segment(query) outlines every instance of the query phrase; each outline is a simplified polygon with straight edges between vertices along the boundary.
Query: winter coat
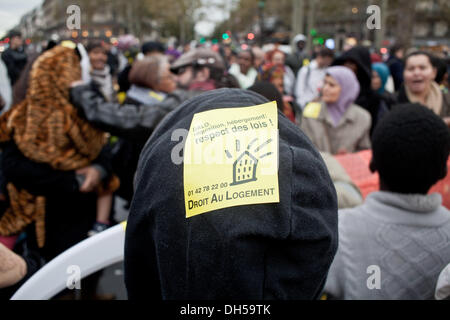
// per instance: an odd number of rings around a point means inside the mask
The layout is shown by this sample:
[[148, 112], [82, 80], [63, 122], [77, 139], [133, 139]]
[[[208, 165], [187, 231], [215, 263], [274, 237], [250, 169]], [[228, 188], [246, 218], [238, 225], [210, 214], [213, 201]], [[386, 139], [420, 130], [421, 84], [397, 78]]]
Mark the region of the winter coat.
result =
[[8, 70], [8, 75], [11, 82], [12, 87], [18, 79], [22, 70], [25, 66], [27, 62], [27, 56], [23, 49], [18, 50], [14, 50], [9, 48], [2, 53], [1, 57], [5, 64]]
[[310, 115], [309, 104], [304, 110], [301, 128], [319, 150], [323, 152], [327, 152], [332, 154], [336, 154], [343, 150], [350, 153], [366, 149], [370, 149], [371, 146], [369, 132], [371, 121], [370, 116], [367, 111], [353, 103], [346, 111], [336, 127], [334, 125], [333, 121], [327, 111], [326, 105], [322, 101], [319, 113], [316, 117]]
[[394, 82], [394, 85], [395, 91], [398, 91], [403, 83], [403, 75], [404, 65], [402, 60], [394, 56], [390, 56], [386, 63], [388, 66]]

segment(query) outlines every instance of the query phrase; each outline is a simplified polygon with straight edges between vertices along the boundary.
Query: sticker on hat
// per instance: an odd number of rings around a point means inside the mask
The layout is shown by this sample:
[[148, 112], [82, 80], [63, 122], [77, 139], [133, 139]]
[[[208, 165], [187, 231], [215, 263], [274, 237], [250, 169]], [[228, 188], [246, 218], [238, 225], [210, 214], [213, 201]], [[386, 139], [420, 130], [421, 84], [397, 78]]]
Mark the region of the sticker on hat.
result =
[[184, 150], [184, 190], [186, 218], [224, 208], [243, 205], [279, 202], [278, 171], [278, 118], [276, 102], [265, 103], [265, 104], [247, 107], [215, 109], [195, 114], [191, 123]]

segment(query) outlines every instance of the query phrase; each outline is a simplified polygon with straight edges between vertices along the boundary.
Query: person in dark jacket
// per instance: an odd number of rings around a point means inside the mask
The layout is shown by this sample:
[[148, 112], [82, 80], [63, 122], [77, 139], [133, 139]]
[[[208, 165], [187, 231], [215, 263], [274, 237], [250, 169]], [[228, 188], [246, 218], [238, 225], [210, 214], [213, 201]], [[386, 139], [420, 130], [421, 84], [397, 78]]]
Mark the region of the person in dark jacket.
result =
[[23, 49], [21, 33], [17, 31], [12, 31], [9, 35], [10, 40], [8, 49], [2, 53], [1, 57], [5, 64], [8, 70], [8, 75], [11, 82], [12, 87], [18, 79], [22, 70], [25, 66], [27, 61], [27, 56]]
[[[129, 74], [129, 79], [131, 86], [127, 93], [124, 103], [135, 105], [142, 108], [159, 108], [159, 103], [163, 102], [169, 94], [175, 91], [176, 87], [175, 77], [170, 71], [170, 66], [166, 57], [162, 55], [153, 55], [137, 61], [133, 65]], [[116, 194], [120, 196], [130, 203], [133, 195], [133, 180], [140, 153], [150, 134], [142, 134], [133, 139], [127, 139], [119, 137], [114, 147], [115, 153], [113, 160], [114, 171], [120, 178], [121, 184]], [[176, 102], [173, 106], [174, 109], [180, 103]]]
[[387, 63], [394, 82], [395, 91], [399, 90], [403, 82], [403, 75], [404, 65], [403, 61], [404, 55], [404, 49], [401, 45], [397, 44], [391, 47], [389, 57], [386, 63]]
[[147, 139], [163, 117], [173, 110], [186, 100], [207, 91], [225, 87], [239, 87], [236, 79], [226, 72], [225, 65], [221, 57], [212, 50], [199, 48], [185, 53], [171, 65], [171, 71], [177, 75], [177, 84], [180, 89], [166, 94], [165, 99], [151, 102], [153, 107], [147, 107], [144, 101], [128, 100], [133, 103], [122, 104], [111, 102], [106, 102], [97, 89], [94, 84], [86, 84], [74, 83], [70, 92], [72, 104], [78, 109], [80, 114], [99, 129], [127, 139]]
[[360, 85], [360, 92], [358, 97], [355, 102], [355, 104], [359, 105], [370, 113], [372, 121], [370, 132], [371, 135], [375, 127], [380, 116], [381, 97], [372, 90], [371, 85], [372, 74], [370, 53], [368, 49], [362, 46], [356, 46], [345, 52], [334, 61], [332, 66], [341, 65], [345, 66], [351, 69], [356, 75]]
[[380, 105], [378, 115], [378, 120], [383, 116], [384, 116], [386, 112], [390, 110], [392, 106], [395, 102], [395, 94], [391, 93], [385, 89], [387, 81], [390, 75], [388, 67], [384, 63], [378, 62], [372, 64], [372, 80], [371, 85], [372, 89], [375, 93], [380, 99]]
[[259, 105], [269, 101], [253, 91], [225, 88], [204, 93], [187, 101], [164, 119], [147, 142], [141, 154], [135, 181], [135, 192], [127, 225], [124, 256], [125, 280], [129, 299], [143, 299], [147, 301], [158, 299], [314, 299], [320, 298], [328, 270], [337, 248], [337, 202], [335, 190], [322, 158], [304, 133], [278, 111], [279, 145], [279, 161], [278, 178], [280, 199], [278, 203], [243, 205], [215, 210], [186, 219], [183, 192], [183, 165], [171, 161], [172, 150], [181, 141], [173, 141], [171, 137], [174, 129], [189, 129], [194, 115], [209, 110]]
[[[151, 41], [143, 44], [141, 51], [145, 55], [143, 56], [149, 57], [155, 55], [164, 55], [165, 51], [164, 45], [158, 42]], [[128, 78], [132, 67], [132, 63], [129, 63], [118, 75], [119, 92], [124, 92], [128, 91], [131, 85]], [[134, 56], [133, 58], [132, 60], [134, 60]]]
[[294, 37], [293, 42], [295, 45], [295, 52], [290, 55], [286, 58], [286, 60], [285, 64], [290, 67], [294, 74], [297, 75], [299, 70], [307, 62], [308, 58], [305, 48], [307, 39], [305, 35], [301, 34], [298, 34]]
[[129, 74], [131, 85], [123, 105], [106, 102], [99, 94], [95, 85], [76, 85], [71, 90], [71, 101], [78, 108], [81, 115], [98, 128], [107, 132], [119, 138], [112, 149], [114, 154], [113, 161], [114, 172], [120, 177], [121, 185], [116, 194], [130, 202], [133, 195], [133, 188], [132, 183], [140, 152], [146, 141], [160, 121], [169, 113], [190, 97], [200, 94], [206, 90], [212, 90], [218, 87], [235, 85], [231, 76], [224, 73], [225, 69], [221, 57], [210, 49], [195, 49], [181, 56], [171, 67], [173, 71], [178, 74], [178, 83], [190, 91], [176, 90], [175, 77], [170, 73], [166, 58], [160, 55], [154, 55], [135, 62]]

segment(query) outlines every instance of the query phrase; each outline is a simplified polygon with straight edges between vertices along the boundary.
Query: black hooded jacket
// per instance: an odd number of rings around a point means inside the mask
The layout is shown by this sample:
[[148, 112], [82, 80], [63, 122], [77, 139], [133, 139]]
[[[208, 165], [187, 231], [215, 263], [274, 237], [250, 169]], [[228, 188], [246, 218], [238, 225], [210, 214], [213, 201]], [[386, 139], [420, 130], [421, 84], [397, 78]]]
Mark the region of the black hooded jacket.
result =
[[10, 77], [11, 86], [13, 86], [19, 78], [20, 75], [27, 62], [27, 56], [23, 49], [23, 48], [18, 49], [14, 49], [8, 48], [1, 56], [7, 68], [8, 72], [9, 79]]
[[125, 280], [129, 299], [255, 299], [315, 299], [320, 297], [329, 269], [337, 248], [337, 201], [334, 187], [322, 158], [304, 133], [279, 112], [279, 203], [244, 205], [216, 210], [185, 219], [183, 180], [183, 164], [175, 165], [171, 159], [172, 150], [181, 142], [170, 139], [175, 129], [189, 129], [194, 114], [212, 109], [250, 106], [265, 103], [266, 99], [254, 92], [237, 89], [222, 89], [211, 91], [190, 99], [164, 118], [147, 142], [141, 154], [135, 181], [135, 193], [132, 203], [126, 233], [124, 262], [125, 268]]
[[360, 86], [360, 92], [358, 97], [355, 102], [355, 103], [368, 111], [371, 115], [372, 123], [370, 132], [372, 133], [379, 117], [379, 112], [381, 100], [381, 96], [379, 95], [371, 89], [371, 82], [372, 74], [370, 53], [367, 48], [360, 46], [356, 46], [345, 52], [334, 61], [332, 65], [342, 65], [349, 60], [355, 63], [358, 67], [357, 76]]

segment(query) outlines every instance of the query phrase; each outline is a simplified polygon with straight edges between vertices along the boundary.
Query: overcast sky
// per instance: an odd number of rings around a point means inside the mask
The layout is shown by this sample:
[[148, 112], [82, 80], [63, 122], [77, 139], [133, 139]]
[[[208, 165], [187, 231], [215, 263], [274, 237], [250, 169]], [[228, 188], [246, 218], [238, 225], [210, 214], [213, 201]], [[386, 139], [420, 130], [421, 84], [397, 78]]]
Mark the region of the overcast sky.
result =
[[[9, 30], [15, 26], [23, 15], [42, 4], [44, 0], [0, 0], [0, 38]], [[224, 19], [228, 14], [222, 11], [209, 7], [210, 8], [199, 9], [205, 12], [207, 17], [207, 21], [199, 21], [195, 27], [196, 32], [202, 35], [207, 35], [212, 32], [216, 23]], [[234, 0], [202, 0], [203, 4], [216, 3], [223, 3], [225, 2], [230, 3]]]
[[42, 4], [43, 0], [0, 0], [0, 37], [2, 37], [8, 30], [12, 28], [18, 23], [20, 19], [25, 13]]

